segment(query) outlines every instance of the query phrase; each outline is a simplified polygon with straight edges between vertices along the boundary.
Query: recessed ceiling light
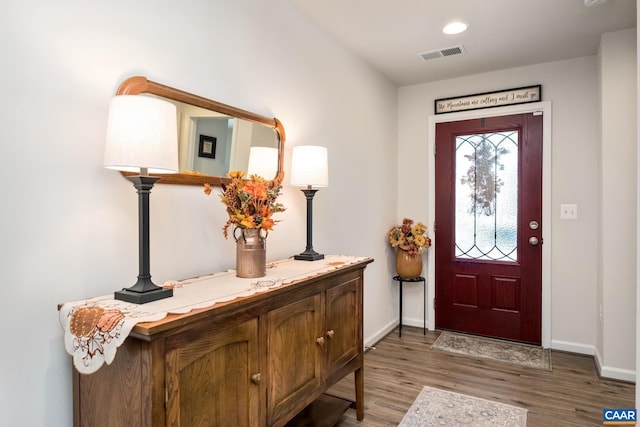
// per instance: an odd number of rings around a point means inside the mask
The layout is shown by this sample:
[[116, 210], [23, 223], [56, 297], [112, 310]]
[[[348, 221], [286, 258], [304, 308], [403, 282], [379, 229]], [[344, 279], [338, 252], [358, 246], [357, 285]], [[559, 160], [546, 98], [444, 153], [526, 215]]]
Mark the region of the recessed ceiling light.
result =
[[454, 34], [458, 34], [464, 32], [468, 27], [468, 25], [462, 22], [453, 22], [448, 24], [442, 29], [443, 33], [451, 35]]

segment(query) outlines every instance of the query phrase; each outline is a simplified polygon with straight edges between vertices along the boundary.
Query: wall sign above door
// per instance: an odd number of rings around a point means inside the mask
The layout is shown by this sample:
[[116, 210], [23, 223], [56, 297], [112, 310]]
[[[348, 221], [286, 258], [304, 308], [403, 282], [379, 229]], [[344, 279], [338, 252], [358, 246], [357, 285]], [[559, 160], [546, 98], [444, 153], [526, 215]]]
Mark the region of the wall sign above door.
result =
[[457, 97], [437, 99], [434, 102], [434, 108], [435, 114], [481, 109], [502, 106], [535, 102], [541, 101], [541, 85], [532, 86], [510, 89], [500, 91], [483, 93]]

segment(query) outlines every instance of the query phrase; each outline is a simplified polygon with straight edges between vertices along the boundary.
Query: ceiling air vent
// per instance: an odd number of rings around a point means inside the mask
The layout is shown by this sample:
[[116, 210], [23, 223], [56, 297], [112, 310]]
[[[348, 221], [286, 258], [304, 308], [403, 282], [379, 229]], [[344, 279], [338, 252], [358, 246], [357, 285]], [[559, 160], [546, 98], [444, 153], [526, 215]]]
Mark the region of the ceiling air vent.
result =
[[457, 45], [459, 46], [450, 47], [432, 51], [421, 53], [420, 55], [425, 61], [438, 58], [457, 55], [465, 53], [464, 47], [461, 45]]

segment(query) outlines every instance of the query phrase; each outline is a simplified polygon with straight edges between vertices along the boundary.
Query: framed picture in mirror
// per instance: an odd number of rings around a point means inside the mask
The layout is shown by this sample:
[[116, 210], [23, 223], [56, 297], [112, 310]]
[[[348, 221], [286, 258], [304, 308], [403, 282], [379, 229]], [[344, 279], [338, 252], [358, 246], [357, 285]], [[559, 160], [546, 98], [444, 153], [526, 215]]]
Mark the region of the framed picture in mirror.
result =
[[198, 156], [208, 158], [215, 159], [216, 145], [216, 139], [217, 138], [205, 135], [199, 135], [199, 145]]

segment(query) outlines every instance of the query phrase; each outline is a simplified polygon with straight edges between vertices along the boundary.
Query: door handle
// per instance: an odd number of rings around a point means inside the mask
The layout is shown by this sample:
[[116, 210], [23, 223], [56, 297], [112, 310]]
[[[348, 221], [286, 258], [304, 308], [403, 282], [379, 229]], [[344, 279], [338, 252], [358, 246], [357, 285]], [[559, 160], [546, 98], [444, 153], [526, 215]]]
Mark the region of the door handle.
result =
[[529, 244], [533, 246], [538, 245], [539, 241], [537, 237], [533, 237], [533, 236], [529, 238]]

